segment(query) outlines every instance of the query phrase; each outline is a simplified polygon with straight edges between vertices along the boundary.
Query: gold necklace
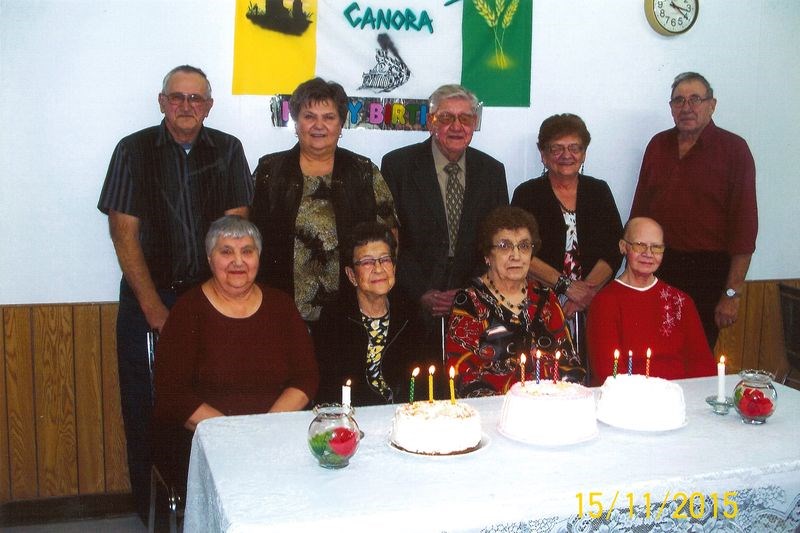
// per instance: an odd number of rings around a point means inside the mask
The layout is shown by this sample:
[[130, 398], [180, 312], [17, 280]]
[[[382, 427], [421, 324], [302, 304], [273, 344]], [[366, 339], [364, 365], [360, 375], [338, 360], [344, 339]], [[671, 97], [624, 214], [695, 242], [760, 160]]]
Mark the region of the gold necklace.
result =
[[500, 291], [494, 284], [490, 277], [487, 274], [486, 278], [488, 282], [489, 286], [493, 293], [497, 296], [501, 303], [509, 308], [513, 311], [516, 309], [521, 310], [526, 307], [528, 299], [527, 298], [527, 286], [523, 285], [521, 292], [523, 298], [519, 304], [515, 304], [510, 302]]

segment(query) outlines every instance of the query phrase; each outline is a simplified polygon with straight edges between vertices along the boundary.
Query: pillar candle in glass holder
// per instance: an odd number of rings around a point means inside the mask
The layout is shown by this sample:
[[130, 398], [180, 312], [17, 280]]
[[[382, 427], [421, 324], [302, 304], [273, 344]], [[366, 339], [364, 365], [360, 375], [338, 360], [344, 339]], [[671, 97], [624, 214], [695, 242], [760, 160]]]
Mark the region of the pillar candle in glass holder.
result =
[[431, 404], [434, 400], [434, 393], [433, 376], [435, 371], [435, 367], [436, 366], [432, 365], [429, 368], [429, 378], [428, 383], [429, 387], [429, 401]]
[[536, 358], [535, 377], [537, 385], [539, 384], [540, 380], [540, 372], [541, 354], [541, 350], [537, 349], [536, 354]]
[[560, 351], [556, 350], [554, 358], [553, 377], [553, 382], [556, 383], [559, 379], [559, 367]]
[[633, 354], [632, 350], [629, 350], [628, 355], [628, 375], [632, 375], [633, 367]]
[[453, 366], [451, 366], [449, 372], [449, 380], [450, 400], [451, 404], [455, 404], [454, 382], [455, 370]]
[[525, 370], [526, 358], [527, 360], [525, 353], [520, 354], [520, 377], [521, 387], [525, 388]]
[[725, 394], [725, 356], [721, 355], [717, 367], [718, 378], [717, 383], [717, 397], [716, 401], [719, 403], [723, 403], [726, 401]]
[[614, 354], [613, 376], [615, 378], [616, 378], [618, 369], [618, 362], [620, 355], [620, 351], [617, 349], [615, 349]]
[[646, 368], [645, 373], [646, 377], [649, 377], [650, 371], [650, 362], [652, 353], [650, 348], [647, 348], [646, 355]]
[[351, 381], [352, 380], [348, 379], [345, 384], [342, 388], [342, 405], [345, 407], [349, 407], [351, 403]]
[[420, 367], [415, 367], [412, 372], [412, 376], [410, 380], [409, 397], [409, 403], [414, 403], [415, 383], [416, 377], [420, 374]]

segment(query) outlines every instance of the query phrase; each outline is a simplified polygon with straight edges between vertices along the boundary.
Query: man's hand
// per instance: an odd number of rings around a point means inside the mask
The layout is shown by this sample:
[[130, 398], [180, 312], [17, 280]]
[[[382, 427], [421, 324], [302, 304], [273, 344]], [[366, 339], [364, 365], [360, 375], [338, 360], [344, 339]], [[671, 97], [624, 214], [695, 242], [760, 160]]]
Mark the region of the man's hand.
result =
[[[597, 287], [584, 281], [578, 280], [571, 281], [571, 283], [566, 295], [569, 300], [568, 305], [564, 307], [568, 317], [575, 312], [574, 311], [582, 311], [587, 309], [598, 290]], [[567, 313], [567, 307], [570, 307], [573, 311], [572, 313]]]
[[449, 315], [455, 295], [458, 289], [454, 289], [447, 291], [440, 291], [432, 289], [422, 295], [420, 299], [421, 304], [433, 317]]
[[721, 329], [731, 326], [735, 323], [738, 317], [738, 310], [740, 298], [736, 297], [732, 298], [726, 296], [722, 296], [715, 309], [715, 321], [718, 328]]
[[168, 316], [169, 311], [165, 305], [164, 306], [160, 299], [154, 305], [143, 308], [143, 312], [147, 321], [149, 326], [161, 333]]

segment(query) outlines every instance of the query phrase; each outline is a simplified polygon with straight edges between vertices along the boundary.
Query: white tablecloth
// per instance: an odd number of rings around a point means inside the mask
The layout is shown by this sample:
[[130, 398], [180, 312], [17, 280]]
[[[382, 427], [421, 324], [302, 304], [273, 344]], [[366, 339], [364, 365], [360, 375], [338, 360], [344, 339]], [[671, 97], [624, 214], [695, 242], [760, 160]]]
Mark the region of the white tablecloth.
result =
[[[489, 445], [464, 456], [430, 457], [407, 454], [387, 445], [394, 406], [359, 408], [355, 416], [365, 436], [347, 468], [331, 471], [318, 466], [306, 443], [307, 429], [314, 414], [305, 412], [210, 419], [200, 424], [195, 434], [189, 470], [185, 531], [252, 531], [595, 531], [605, 525], [614, 531], [690, 531], [761, 531], [793, 531], [800, 526], [800, 392], [778, 385], [777, 412], [762, 426], [743, 425], [734, 410], [727, 416], [715, 415], [703, 399], [716, 392], [715, 378], [682, 380], [687, 406], [688, 425], [672, 432], [642, 433], [621, 430], [599, 423], [600, 435], [590, 442], [559, 448], [545, 448], [518, 443], [501, 436], [496, 429], [502, 397], [469, 400], [479, 411]], [[590, 492], [603, 506], [602, 518], [590, 518]], [[736, 517], [724, 518], [734, 510], [722, 501], [725, 491], [735, 491]], [[692, 504], [679, 508], [683, 498], [675, 493], [685, 493]], [[733, 388], [738, 376], [728, 376], [728, 390]], [[579, 494], [583, 502], [583, 516], [579, 516]], [[649, 494], [650, 509], [643, 505]]]

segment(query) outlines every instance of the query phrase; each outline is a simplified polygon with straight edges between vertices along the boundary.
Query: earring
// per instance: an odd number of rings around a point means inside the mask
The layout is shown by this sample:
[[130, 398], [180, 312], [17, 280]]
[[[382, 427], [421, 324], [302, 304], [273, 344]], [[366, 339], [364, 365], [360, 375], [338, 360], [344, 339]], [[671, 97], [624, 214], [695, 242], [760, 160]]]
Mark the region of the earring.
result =
[[545, 177], [547, 174], [547, 168], [543, 163], [543, 168], [541, 173], [541, 177]]
[[584, 164], [581, 164], [579, 171], [579, 174], [583, 175], [584, 173]]

